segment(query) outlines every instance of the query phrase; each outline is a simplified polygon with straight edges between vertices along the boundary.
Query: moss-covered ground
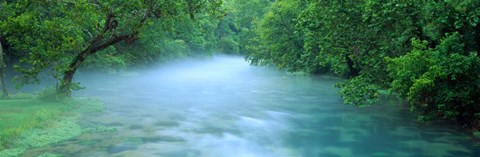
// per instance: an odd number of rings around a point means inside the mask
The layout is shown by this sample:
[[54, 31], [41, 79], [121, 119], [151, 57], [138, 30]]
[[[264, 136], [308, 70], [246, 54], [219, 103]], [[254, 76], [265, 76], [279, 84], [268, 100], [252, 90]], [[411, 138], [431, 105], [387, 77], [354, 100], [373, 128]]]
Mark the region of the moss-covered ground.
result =
[[77, 124], [77, 120], [81, 117], [82, 113], [89, 112], [98, 112], [104, 110], [100, 101], [82, 98], [68, 99], [51, 102], [38, 99], [38, 97], [32, 94], [25, 94], [19, 93], [10, 96], [7, 100], [0, 100], [0, 157], [18, 156], [27, 150], [32, 148], [39, 147], [58, 142], [70, 139], [79, 135], [84, 132], [87, 132], [92, 129], [86, 129]]

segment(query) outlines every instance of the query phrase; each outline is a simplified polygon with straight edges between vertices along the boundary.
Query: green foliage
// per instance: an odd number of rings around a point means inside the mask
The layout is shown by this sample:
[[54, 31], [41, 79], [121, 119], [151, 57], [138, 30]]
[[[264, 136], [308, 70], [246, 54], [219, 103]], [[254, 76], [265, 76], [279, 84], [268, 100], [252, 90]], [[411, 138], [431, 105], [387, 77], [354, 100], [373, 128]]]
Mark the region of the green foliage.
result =
[[[36, 75], [47, 70], [55, 78], [60, 80], [57, 91], [69, 95], [69, 91], [78, 87], [72, 83], [73, 75], [81, 66], [87, 64], [84, 68], [98, 68], [110, 71], [125, 67], [134, 62], [153, 62], [146, 59], [153, 58], [172, 58], [189, 55], [189, 50], [204, 51], [207, 46], [204, 36], [205, 32], [211, 32], [205, 21], [210, 20], [220, 14], [217, 10], [222, 4], [222, 0], [191, 0], [169, 1], [161, 0], [139, 1], [94, 1], [84, 0], [74, 1], [70, 0], [62, 1], [28, 1], [23, 0], [1, 2], [0, 9], [12, 11], [7, 14], [0, 16], [0, 36], [4, 37], [15, 53], [21, 54], [21, 64], [16, 65], [15, 69], [23, 74], [17, 79], [21, 85], [40, 82]], [[150, 38], [150, 40], [162, 41], [160, 45], [164, 46], [161, 52], [157, 51], [138, 53], [148, 55], [142, 56], [137, 55], [137, 51], [127, 51], [129, 54], [121, 54], [117, 47], [122, 41], [124, 45], [130, 44], [138, 39], [145, 30], [147, 25], [152, 26], [146, 29], [160, 28], [160, 33], [154, 32], [153, 35], [166, 34], [164, 38]], [[194, 24], [190, 21], [196, 19], [204, 22], [200, 25]], [[158, 46], [158, 42], [143, 42], [148, 44]]]
[[123, 55], [119, 54], [119, 52], [114, 48], [116, 47], [109, 47], [95, 54], [86, 60], [84, 66], [83, 64], [82, 69], [87, 70], [92, 70], [103, 71], [111, 73], [113, 73], [119, 70], [122, 70], [126, 68], [128, 64], [128, 62], [124, 57]]
[[[233, 44], [238, 43], [238, 48], [239, 53], [243, 54], [247, 53], [248, 49], [247, 48], [251, 41], [255, 36], [255, 27], [261, 20], [268, 11], [272, 3], [270, 0], [251, 0], [247, 1], [243, 0], [227, 0], [225, 3], [225, 7], [227, 11], [226, 17], [222, 18], [222, 20], [218, 27], [217, 32], [218, 37], [225, 42], [226, 41]], [[230, 51], [226, 51], [226, 53], [233, 53]], [[219, 43], [221, 49], [223, 47]], [[233, 40], [234, 42], [230, 41]]]
[[44, 146], [50, 144], [65, 140], [70, 139], [79, 135], [82, 133], [81, 127], [74, 121], [67, 119], [55, 123], [54, 126], [31, 130], [26, 133], [21, 135], [15, 142], [14, 145], [24, 148], [28, 148]]
[[[45, 71], [60, 80], [69, 72], [75, 72], [80, 64], [83, 69], [101, 69], [111, 72], [134, 65], [140, 65], [190, 56], [208, 55], [217, 50], [225, 53], [244, 54], [251, 63], [257, 65], [273, 65], [292, 72], [302, 72], [315, 74], [329, 73], [350, 79], [338, 85], [342, 97], [346, 103], [364, 107], [374, 104], [378, 99], [381, 91], [389, 90], [406, 99], [411, 105], [411, 110], [419, 114], [419, 120], [433, 120], [440, 118], [458, 122], [464, 125], [480, 129], [479, 82], [480, 24], [480, 1], [471, 0], [459, 1], [430, 1], [396, 0], [387, 1], [363, 0], [338, 1], [320, 0], [314, 1], [274, 0], [226, 0], [225, 2], [212, 0], [190, 0], [168, 1], [163, 0], [143, 1], [91, 1], [87, 0], [41, 1], [0, 1], [0, 9], [3, 13], [0, 17], [0, 35], [8, 45], [7, 54], [20, 57], [21, 63], [13, 67], [24, 74], [17, 79], [23, 84], [38, 82], [37, 74]], [[39, 98], [49, 100], [59, 100], [51, 95], [52, 90], [45, 90]], [[68, 90], [80, 86], [68, 82], [68, 76], [60, 86], [68, 86]]]
[[[362, 18], [360, 12], [361, 6], [359, 1], [321, 1], [310, 2], [307, 8], [298, 16], [297, 29], [299, 32], [303, 32], [305, 37], [304, 50], [302, 59], [309, 69], [313, 69], [318, 71], [331, 70], [326, 65], [330, 64], [336, 74], [349, 76], [358, 75], [358, 70], [357, 69], [361, 60], [354, 60], [356, 59], [365, 52], [365, 46], [368, 46], [367, 41], [360, 30], [365, 30], [363, 25], [359, 24]], [[349, 64], [345, 69], [342, 65], [347, 63]], [[355, 26], [351, 24], [355, 22]], [[309, 71], [316, 72], [311, 70]]]
[[[18, 2], [5, 4], [5, 7], [16, 10], [11, 15], [1, 22], [0, 27], [7, 40], [18, 52], [27, 55], [20, 61], [30, 64], [27, 68], [15, 67], [18, 71], [23, 73], [25, 77], [20, 77], [21, 83], [27, 83], [38, 82], [37, 74], [44, 69], [52, 65], [56, 71], [63, 70], [60, 65], [66, 64], [72, 52], [83, 48], [82, 43], [87, 41], [82, 37], [83, 31], [75, 27], [78, 21], [92, 22], [94, 16], [90, 13], [93, 13], [93, 7], [89, 6], [82, 7], [85, 11], [75, 13], [71, 12], [64, 14], [67, 10], [66, 6], [59, 1], [29, 1], [16, 1]], [[85, 2], [79, 2], [75, 7], [80, 7]], [[52, 70], [54, 75], [58, 75], [58, 72]]]
[[[433, 56], [433, 51], [427, 48], [427, 42], [414, 39], [412, 41], [413, 49], [411, 52], [404, 56], [399, 57], [394, 60], [387, 58], [390, 62], [388, 69], [390, 72], [390, 77], [394, 78], [391, 84], [391, 89], [396, 91], [403, 97], [407, 97], [407, 93], [409, 92], [409, 89], [413, 84], [416, 79], [428, 70], [429, 66], [434, 63]], [[431, 56], [427, 57], [424, 56]]]
[[82, 68], [96, 70], [100, 69], [110, 72], [115, 72], [130, 66], [141, 65], [162, 62], [190, 56], [202, 56], [211, 55], [211, 53], [216, 46], [215, 31], [218, 20], [209, 13], [198, 13], [195, 18], [195, 21], [192, 21], [190, 15], [182, 14], [174, 17], [161, 20], [157, 20], [149, 21], [145, 26], [142, 32], [140, 32], [138, 42], [128, 42], [120, 43], [114, 46], [101, 51], [87, 60], [86, 65]]
[[38, 99], [43, 101], [50, 102], [60, 102], [65, 97], [62, 97], [56, 94], [56, 88], [52, 87], [47, 87], [38, 94]]
[[283, 1], [277, 1], [271, 5], [271, 9], [265, 16], [263, 20], [259, 23], [256, 32], [257, 36], [252, 43], [247, 48], [248, 53], [247, 58], [252, 64], [259, 65], [274, 65], [282, 69], [293, 71], [301, 70], [303, 63], [301, 63], [303, 42], [301, 35], [295, 31], [295, 25], [296, 19], [300, 13], [301, 10], [304, 6], [304, 4], [291, 0], [285, 0]]
[[370, 83], [366, 83], [365, 78], [361, 77], [355, 77], [345, 82], [337, 84], [338, 85], [336, 86], [341, 88], [340, 93], [344, 101], [344, 103], [349, 104], [354, 104], [359, 107], [367, 107], [375, 103], [379, 100], [380, 93], [379, 91], [381, 88], [377, 85]]
[[480, 76], [478, 75], [480, 66], [480, 60], [476, 53], [467, 53], [461, 41], [461, 37], [457, 32], [442, 39], [440, 44], [432, 49], [426, 48], [427, 42], [425, 41], [413, 40], [412, 42], [415, 47], [411, 52], [403, 56], [394, 59], [390, 59], [389, 69], [391, 76], [394, 80], [392, 82], [392, 90], [396, 91], [407, 99], [411, 106], [411, 110], [420, 113], [419, 120], [433, 120], [438, 117], [450, 120], [458, 121], [465, 125], [474, 126], [472, 120], [479, 118], [480, 109], [478, 105], [479, 100], [475, 98], [480, 91]]
[[238, 43], [233, 39], [231, 37], [229, 38], [222, 38], [217, 44], [219, 48], [218, 48], [220, 52], [223, 52], [227, 54], [238, 54], [240, 50], [239, 47], [239, 43]]
[[252, 39], [245, 43], [247, 48], [247, 58], [251, 63], [259, 65], [274, 65], [282, 69], [312, 73], [332, 73], [350, 79], [339, 84], [340, 93], [346, 104], [352, 104], [357, 106], [364, 107], [374, 104], [379, 98], [381, 91], [389, 90], [407, 100], [411, 105], [412, 111], [418, 113], [419, 119], [424, 121], [440, 119], [455, 121], [466, 126], [480, 129], [479, 84], [479, 75], [480, 29], [480, 1], [425, 1], [403, 0], [382, 1], [368, 0], [336, 1], [319, 0], [315, 1], [301, 1], [280, 0], [274, 2], [265, 16], [254, 25]]

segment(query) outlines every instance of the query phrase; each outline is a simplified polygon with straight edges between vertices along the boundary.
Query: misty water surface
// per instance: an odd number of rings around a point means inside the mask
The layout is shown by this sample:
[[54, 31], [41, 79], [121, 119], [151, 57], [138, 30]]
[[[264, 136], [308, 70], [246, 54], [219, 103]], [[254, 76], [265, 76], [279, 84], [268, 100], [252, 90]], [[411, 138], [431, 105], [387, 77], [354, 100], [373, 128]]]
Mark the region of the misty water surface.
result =
[[412, 114], [396, 100], [392, 98], [386, 98], [373, 107], [362, 109], [343, 104], [334, 85], [341, 80], [331, 77], [296, 76], [272, 69], [251, 66], [240, 57], [220, 56], [205, 60], [189, 60], [156, 67], [146, 71], [129, 72], [119, 75], [90, 75], [79, 73], [78, 78], [87, 88], [77, 92], [77, 96], [97, 97], [104, 101], [107, 109], [104, 113], [91, 115], [85, 119], [85, 124], [100, 124], [116, 128], [117, 132], [84, 134], [77, 138], [57, 144], [32, 150], [26, 154], [40, 154], [45, 151], [72, 156], [141, 156], [186, 157], [321, 157], [376, 156], [435, 157], [480, 156], [478, 142], [461, 129], [449, 129], [448, 127], [426, 126], [415, 121]]

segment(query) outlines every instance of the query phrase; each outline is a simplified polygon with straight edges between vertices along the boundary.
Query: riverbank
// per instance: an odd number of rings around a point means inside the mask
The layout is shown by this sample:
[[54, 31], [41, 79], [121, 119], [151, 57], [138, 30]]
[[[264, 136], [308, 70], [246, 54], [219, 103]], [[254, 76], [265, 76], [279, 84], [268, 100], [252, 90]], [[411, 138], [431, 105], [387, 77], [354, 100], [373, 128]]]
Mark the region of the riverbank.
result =
[[40, 100], [37, 95], [32, 94], [18, 93], [11, 95], [7, 100], [0, 100], [0, 157], [10, 157], [22, 155], [26, 150], [51, 144], [70, 139], [75, 137], [87, 131], [91, 131], [91, 128], [84, 128], [77, 123], [84, 113], [99, 112], [103, 111], [103, 104], [97, 100], [82, 98], [77, 98], [67, 99], [56, 102], [51, 102]]

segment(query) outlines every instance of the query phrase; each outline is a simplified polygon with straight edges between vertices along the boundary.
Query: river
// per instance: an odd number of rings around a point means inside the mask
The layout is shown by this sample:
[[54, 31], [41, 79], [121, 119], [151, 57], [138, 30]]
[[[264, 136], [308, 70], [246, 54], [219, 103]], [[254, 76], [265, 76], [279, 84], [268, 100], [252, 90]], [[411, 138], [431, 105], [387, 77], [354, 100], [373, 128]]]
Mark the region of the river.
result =
[[48, 152], [70, 156], [92, 157], [97, 156], [127, 156], [194, 157], [366, 157], [372, 156], [397, 157], [441, 157], [480, 156], [480, 144], [463, 129], [441, 125], [427, 125], [417, 122], [406, 106], [393, 98], [383, 98], [381, 102], [369, 108], [358, 108], [343, 104], [334, 85], [342, 79], [324, 76], [305, 76], [293, 75], [270, 68], [251, 66], [240, 57], [218, 56], [211, 59], [201, 60], [188, 60], [162, 65], [149, 70], [143, 70], [126, 75], [88, 75], [79, 73], [78, 78], [87, 89], [76, 92], [76, 96], [97, 97], [105, 102], [107, 110], [100, 114], [85, 116], [86, 122], [117, 128], [116, 132], [98, 133], [87, 133], [68, 141], [31, 150], [30, 154]]

